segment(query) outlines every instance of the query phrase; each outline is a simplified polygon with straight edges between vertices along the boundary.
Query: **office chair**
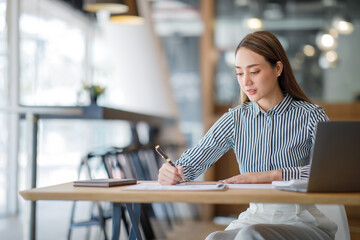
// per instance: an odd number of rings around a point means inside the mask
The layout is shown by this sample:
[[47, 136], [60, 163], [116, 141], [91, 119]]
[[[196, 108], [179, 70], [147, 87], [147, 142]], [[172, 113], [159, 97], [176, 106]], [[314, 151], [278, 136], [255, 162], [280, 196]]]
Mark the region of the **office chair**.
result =
[[350, 240], [350, 233], [346, 212], [344, 206], [345, 205], [334, 205], [316, 204], [316, 207], [329, 218], [337, 224], [338, 228], [338, 229], [335, 236], [335, 240]]

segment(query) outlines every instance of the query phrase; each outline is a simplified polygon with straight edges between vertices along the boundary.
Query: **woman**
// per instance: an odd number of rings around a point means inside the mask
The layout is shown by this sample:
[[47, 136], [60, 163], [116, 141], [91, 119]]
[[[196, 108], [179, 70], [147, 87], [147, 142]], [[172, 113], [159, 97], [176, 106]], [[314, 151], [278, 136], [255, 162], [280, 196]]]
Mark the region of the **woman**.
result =
[[[159, 171], [158, 181], [162, 184], [176, 184], [183, 177], [190, 181], [204, 172], [232, 147], [234, 151], [239, 165], [240, 174], [223, 181], [227, 183], [269, 183], [276, 180], [304, 179], [309, 177], [310, 152], [313, 146], [316, 126], [319, 121], [329, 121], [322, 108], [312, 103], [298, 85], [285, 52], [278, 39], [271, 32], [259, 31], [247, 35], [239, 44], [235, 52], [235, 64], [237, 78], [241, 88], [241, 104], [225, 113], [211, 128], [199, 143], [194, 147], [185, 151], [181, 157], [176, 163], [177, 169], [169, 164], [164, 164]], [[329, 220], [313, 205], [271, 204], [260, 204], [250, 203], [250, 207], [224, 230], [210, 234], [207, 239], [333, 239], [337, 228], [336, 224]]]

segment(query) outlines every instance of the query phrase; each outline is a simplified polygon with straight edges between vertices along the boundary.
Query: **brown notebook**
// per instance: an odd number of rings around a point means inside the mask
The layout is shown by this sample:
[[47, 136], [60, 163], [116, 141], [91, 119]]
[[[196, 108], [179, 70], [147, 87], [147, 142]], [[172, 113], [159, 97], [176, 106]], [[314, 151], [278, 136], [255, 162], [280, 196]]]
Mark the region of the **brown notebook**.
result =
[[74, 185], [72, 186], [79, 187], [109, 187], [127, 185], [136, 184], [138, 180], [134, 179], [93, 179], [91, 180], [82, 180], [74, 181]]

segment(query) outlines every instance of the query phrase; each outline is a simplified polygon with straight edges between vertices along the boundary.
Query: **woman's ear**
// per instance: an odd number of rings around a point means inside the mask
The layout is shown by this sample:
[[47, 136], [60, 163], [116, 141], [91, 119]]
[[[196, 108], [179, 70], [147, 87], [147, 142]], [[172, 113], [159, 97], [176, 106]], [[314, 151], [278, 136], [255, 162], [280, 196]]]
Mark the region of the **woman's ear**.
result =
[[279, 76], [282, 74], [283, 70], [283, 65], [281, 61], [277, 61], [276, 64], [275, 69], [276, 67], [276, 71]]

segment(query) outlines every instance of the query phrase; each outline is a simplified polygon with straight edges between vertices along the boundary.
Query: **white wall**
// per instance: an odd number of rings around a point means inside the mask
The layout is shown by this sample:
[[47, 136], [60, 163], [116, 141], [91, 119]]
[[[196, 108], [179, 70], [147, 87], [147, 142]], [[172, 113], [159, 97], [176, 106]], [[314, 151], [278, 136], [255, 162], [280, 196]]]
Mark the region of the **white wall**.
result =
[[[122, 25], [99, 19], [99, 28], [96, 46], [94, 56], [94, 61], [103, 68], [104, 73], [101, 82], [106, 82], [107, 88], [105, 98], [102, 102], [111, 105], [127, 110], [138, 112], [163, 116], [177, 116], [177, 109], [169, 82], [167, 70], [161, 48], [152, 28], [150, 15], [148, 11], [146, 1], [139, 1], [141, 4], [142, 13], [145, 18], [145, 23], [142, 25]], [[100, 80], [95, 75], [95, 82]]]

